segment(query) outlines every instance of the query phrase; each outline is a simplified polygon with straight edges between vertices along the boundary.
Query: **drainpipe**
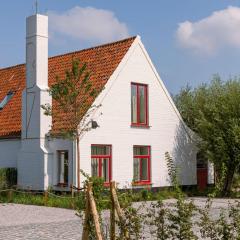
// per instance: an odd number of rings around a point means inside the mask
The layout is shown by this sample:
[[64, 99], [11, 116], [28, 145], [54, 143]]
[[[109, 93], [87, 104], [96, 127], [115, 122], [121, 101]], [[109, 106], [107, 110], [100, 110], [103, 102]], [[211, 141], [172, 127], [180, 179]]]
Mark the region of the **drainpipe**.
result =
[[78, 187], [76, 185], [76, 142], [74, 139], [72, 142], [72, 186]]

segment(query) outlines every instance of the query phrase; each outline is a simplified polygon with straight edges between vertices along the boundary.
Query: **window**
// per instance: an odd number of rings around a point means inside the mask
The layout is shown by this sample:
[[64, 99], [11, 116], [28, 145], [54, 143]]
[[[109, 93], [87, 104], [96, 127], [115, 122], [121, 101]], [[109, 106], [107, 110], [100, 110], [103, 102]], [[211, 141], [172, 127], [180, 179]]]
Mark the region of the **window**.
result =
[[58, 151], [58, 164], [59, 168], [58, 166], [59, 172], [59, 185], [66, 186], [68, 185], [68, 172], [69, 164], [68, 151]]
[[105, 183], [109, 183], [111, 179], [111, 146], [109, 145], [92, 145], [91, 148], [91, 168], [92, 176], [102, 177], [103, 178]]
[[14, 94], [14, 92], [10, 91], [9, 91], [2, 101], [0, 103], [0, 109], [1, 111], [10, 100]]
[[132, 125], [141, 125], [145, 126], [148, 125], [148, 86], [143, 84], [132, 83], [131, 86], [131, 117]]
[[134, 182], [137, 183], [150, 183], [150, 146], [135, 146], [133, 147], [133, 151], [134, 157], [133, 155], [134, 161]]

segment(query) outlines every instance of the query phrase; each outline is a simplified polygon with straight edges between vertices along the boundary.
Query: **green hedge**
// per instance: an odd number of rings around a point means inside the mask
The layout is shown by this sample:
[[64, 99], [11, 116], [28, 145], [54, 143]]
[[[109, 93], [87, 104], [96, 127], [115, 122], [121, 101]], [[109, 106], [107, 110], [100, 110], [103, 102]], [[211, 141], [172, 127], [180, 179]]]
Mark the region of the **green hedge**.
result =
[[0, 168], [0, 189], [2, 189], [7, 188], [12, 186], [17, 185], [17, 169], [15, 168]]

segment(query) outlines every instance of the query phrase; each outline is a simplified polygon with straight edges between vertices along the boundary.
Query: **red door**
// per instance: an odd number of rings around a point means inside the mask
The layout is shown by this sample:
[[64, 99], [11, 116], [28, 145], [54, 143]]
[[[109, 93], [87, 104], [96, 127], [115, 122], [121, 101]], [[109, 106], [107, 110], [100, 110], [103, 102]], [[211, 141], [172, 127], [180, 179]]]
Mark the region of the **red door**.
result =
[[201, 152], [200, 151], [197, 155], [197, 182], [198, 188], [201, 192], [202, 191], [207, 187], [208, 181], [208, 167], [207, 160], [206, 160]]
[[207, 187], [208, 179], [208, 173], [207, 168], [198, 168], [197, 171], [197, 182], [198, 188], [201, 192], [202, 191]]

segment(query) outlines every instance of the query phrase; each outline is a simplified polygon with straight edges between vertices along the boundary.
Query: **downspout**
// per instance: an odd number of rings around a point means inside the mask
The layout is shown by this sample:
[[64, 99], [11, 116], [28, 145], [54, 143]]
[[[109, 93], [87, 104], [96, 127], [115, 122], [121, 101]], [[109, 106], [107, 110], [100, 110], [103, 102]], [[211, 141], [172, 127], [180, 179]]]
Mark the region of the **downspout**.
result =
[[72, 142], [72, 161], [73, 159], [72, 164], [72, 186], [75, 186], [76, 188], [76, 142], [74, 139]]

